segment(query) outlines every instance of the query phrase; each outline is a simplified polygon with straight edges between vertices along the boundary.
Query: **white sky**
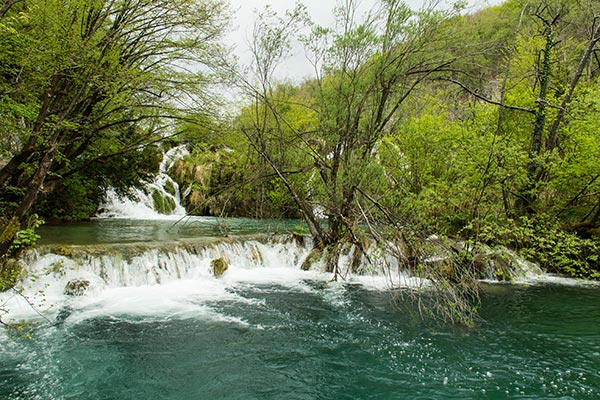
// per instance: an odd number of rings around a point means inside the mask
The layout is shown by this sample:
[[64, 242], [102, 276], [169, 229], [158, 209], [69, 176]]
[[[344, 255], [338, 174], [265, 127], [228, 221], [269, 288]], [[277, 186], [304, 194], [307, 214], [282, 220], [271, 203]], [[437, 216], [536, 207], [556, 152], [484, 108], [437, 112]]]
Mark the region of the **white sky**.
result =
[[[234, 46], [234, 51], [243, 65], [248, 65], [252, 59], [249, 49], [256, 12], [262, 10], [266, 5], [270, 5], [277, 13], [282, 14], [287, 10], [293, 9], [297, 1], [293, 0], [229, 0], [233, 14], [232, 27], [233, 31], [226, 37], [226, 42]], [[309, 63], [304, 58], [302, 49], [295, 47], [293, 58], [282, 66], [278, 72], [278, 76], [299, 79], [307, 77], [313, 72]], [[333, 22], [332, 12], [338, 0], [303, 0], [302, 2], [306, 7], [309, 14], [316, 23], [326, 26]], [[488, 5], [499, 4], [503, 0], [470, 0], [469, 4], [476, 8], [480, 8]], [[362, 0], [360, 3], [361, 9], [368, 10], [377, 0]], [[406, 0], [406, 3], [416, 8], [421, 8], [423, 0]]]

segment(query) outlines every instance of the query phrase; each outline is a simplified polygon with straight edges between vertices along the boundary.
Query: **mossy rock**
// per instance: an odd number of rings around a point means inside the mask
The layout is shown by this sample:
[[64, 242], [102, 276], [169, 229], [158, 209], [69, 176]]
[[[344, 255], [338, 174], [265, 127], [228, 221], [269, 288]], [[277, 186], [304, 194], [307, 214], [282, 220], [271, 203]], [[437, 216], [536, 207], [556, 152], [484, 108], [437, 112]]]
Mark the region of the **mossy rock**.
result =
[[494, 271], [496, 278], [500, 281], [511, 281], [513, 278], [513, 257], [509, 254], [502, 251], [498, 251], [491, 256], [490, 259], [494, 266]]
[[168, 193], [173, 196], [175, 196], [177, 191], [175, 186], [171, 181], [167, 181], [164, 186], [164, 190]]
[[71, 258], [74, 256], [75, 252], [73, 249], [65, 246], [54, 246], [56, 247], [52, 247], [51, 252], [54, 254], [63, 256]]
[[254, 246], [251, 251], [251, 259], [253, 263], [257, 265], [261, 265], [263, 263], [263, 259], [262, 254], [261, 254], [259, 249], [255, 246]]
[[218, 278], [219, 277], [221, 277], [224, 273], [229, 267], [229, 266], [227, 262], [224, 258], [225, 257], [221, 257], [217, 259], [213, 259], [211, 262], [212, 271], [214, 276]]
[[75, 279], [68, 282], [65, 287], [64, 294], [71, 296], [81, 296], [85, 294], [90, 285], [90, 281], [86, 280]]
[[295, 241], [297, 245], [302, 247], [305, 246], [306, 242], [306, 236], [300, 233], [293, 232], [292, 235], [293, 240]]
[[305, 271], [311, 270], [314, 264], [315, 264], [321, 261], [323, 257], [323, 251], [322, 249], [318, 247], [314, 247], [310, 252], [309, 254], [303, 262], [301, 266], [301, 269]]
[[176, 206], [174, 199], [163, 195], [159, 191], [154, 191], [152, 194], [153, 203], [153, 207], [156, 212], [163, 214], [171, 214], [175, 210]]
[[479, 253], [474, 254], [472, 260], [472, 265], [475, 270], [481, 278], [487, 278], [486, 274], [489, 268], [489, 256], [481, 252], [477, 252]]

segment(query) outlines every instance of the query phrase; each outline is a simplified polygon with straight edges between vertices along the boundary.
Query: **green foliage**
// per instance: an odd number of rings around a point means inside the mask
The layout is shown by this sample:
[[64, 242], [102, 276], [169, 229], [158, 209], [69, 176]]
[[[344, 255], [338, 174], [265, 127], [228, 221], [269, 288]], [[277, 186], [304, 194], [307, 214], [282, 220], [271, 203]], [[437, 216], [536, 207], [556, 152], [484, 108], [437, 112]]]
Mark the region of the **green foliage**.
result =
[[0, 293], [10, 289], [14, 287], [22, 275], [24, 266], [17, 260], [13, 258], [5, 258], [0, 259]]
[[74, 0], [30, 0], [7, 8], [0, 22], [0, 203], [4, 214], [18, 213], [20, 219], [34, 209], [54, 219], [78, 219], [92, 216], [102, 190], [111, 185], [121, 190], [138, 183], [158, 166], [155, 144], [175, 129], [175, 122], [181, 118], [191, 102], [180, 102], [181, 98], [195, 99], [194, 108], [210, 110], [203, 106], [207, 84], [219, 80], [213, 60], [223, 60], [221, 46], [217, 41], [227, 21], [226, 4], [219, 0], [179, 0], [158, 2], [143, 0], [109, 2]]
[[[517, 250], [522, 256], [538, 264], [546, 270], [558, 273], [562, 275], [576, 278], [600, 280], [600, 244], [598, 240], [593, 238], [582, 238], [574, 233], [565, 231], [558, 223], [557, 219], [546, 215], [539, 215], [534, 218], [522, 217], [515, 221], [510, 219], [481, 222], [476, 226], [476, 232], [469, 233], [482, 242], [491, 244], [504, 246]], [[468, 227], [474, 229], [475, 224]]]
[[17, 232], [16, 237], [12, 242], [10, 249], [10, 252], [14, 253], [18, 253], [25, 249], [33, 247], [36, 243], [40, 236], [36, 234], [34, 229], [29, 228], [27, 229], [21, 230]]
[[21, 338], [30, 340], [34, 338], [34, 333], [37, 326], [36, 322], [25, 321], [5, 322], [0, 319], [0, 323], [2, 323], [6, 329], [9, 336], [14, 339]]

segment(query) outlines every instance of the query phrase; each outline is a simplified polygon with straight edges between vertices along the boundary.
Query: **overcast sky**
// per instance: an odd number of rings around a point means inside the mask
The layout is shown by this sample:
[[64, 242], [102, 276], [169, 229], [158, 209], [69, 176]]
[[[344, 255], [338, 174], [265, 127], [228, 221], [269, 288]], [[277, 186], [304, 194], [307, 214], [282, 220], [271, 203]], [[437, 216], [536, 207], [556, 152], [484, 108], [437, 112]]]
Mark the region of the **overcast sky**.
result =
[[[229, 0], [233, 12], [232, 31], [226, 38], [227, 43], [235, 46], [235, 53], [239, 58], [241, 63], [246, 65], [250, 63], [251, 57], [248, 44], [251, 39], [256, 12], [262, 10], [266, 5], [270, 5], [274, 10], [281, 14], [294, 7], [296, 0]], [[316, 23], [326, 26], [333, 22], [332, 12], [337, 0], [303, 0], [302, 2], [306, 7], [309, 14]], [[292, 61], [285, 64], [278, 72], [279, 77], [292, 77], [296, 79], [301, 79], [310, 75], [312, 71], [309, 63], [304, 58], [302, 49], [296, 47], [294, 51], [295, 55]], [[477, 8], [493, 4], [499, 4], [503, 0], [472, 0], [468, 3]], [[361, 10], [365, 13], [377, 0], [361, 0], [360, 4]], [[411, 5], [415, 8], [421, 8], [423, 0], [406, 0], [407, 4]]]

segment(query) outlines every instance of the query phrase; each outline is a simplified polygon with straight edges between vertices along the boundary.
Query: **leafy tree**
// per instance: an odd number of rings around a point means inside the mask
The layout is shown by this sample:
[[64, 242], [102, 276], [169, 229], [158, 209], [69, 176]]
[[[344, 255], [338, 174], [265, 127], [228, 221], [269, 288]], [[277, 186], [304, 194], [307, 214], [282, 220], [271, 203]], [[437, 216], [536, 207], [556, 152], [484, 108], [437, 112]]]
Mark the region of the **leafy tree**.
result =
[[[273, 169], [300, 208], [318, 247], [337, 246], [346, 239], [358, 244], [357, 224], [364, 218], [358, 207], [359, 197], [371, 203], [374, 197], [368, 194], [369, 184], [382, 175], [373, 158], [381, 139], [397, 125], [402, 105], [422, 82], [448, 68], [457, 59], [446, 50], [450, 45], [451, 33], [439, 24], [450, 14], [430, 8], [415, 12], [401, 1], [383, 1], [361, 22], [355, 20], [356, 2], [348, 1], [339, 5], [335, 12], [337, 20], [334, 29], [314, 26], [304, 42], [316, 69], [317, 79], [309, 84], [314, 88], [311, 100], [300, 104], [314, 118], [307, 125], [297, 124], [283, 108], [289, 107], [289, 102], [278, 98], [273, 87], [273, 73], [279, 61], [286, 55], [287, 41], [305, 18], [301, 7], [275, 25], [264, 19], [256, 24], [254, 48], [256, 85], [245, 83], [254, 102], [251, 113], [254, 118], [240, 127], [253, 147]], [[284, 146], [298, 149], [302, 153], [300, 169], [312, 170], [317, 181], [312, 192], [290, 180], [278, 151]], [[315, 206], [319, 206], [327, 217], [326, 225], [318, 217]], [[337, 258], [333, 257], [330, 264], [331, 271], [336, 271]]]
[[[10, 221], [16, 220], [25, 230], [27, 217], [39, 196], [52, 187], [51, 182], [61, 177], [76, 176], [86, 169], [98, 167], [111, 157], [138, 153], [170, 132], [170, 120], [178, 119], [186, 108], [207, 103], [203, 88], [215, 78], [210, 73], [222, 57], [217, 40], [226, 23], [225, 3], [218, 0], [158, 0], [26, 0], [21, 2], [5, 2], [0, 19], [0, 116], [3, 130], [9, 132], [3, 145], [3, 155], [7, 161], [0, 171], [0, 205], [3, 217], [0, 228], [5, 234]], [[4, 235], [0, 247], [0, 256], [6, 254], [16, 236]]]

